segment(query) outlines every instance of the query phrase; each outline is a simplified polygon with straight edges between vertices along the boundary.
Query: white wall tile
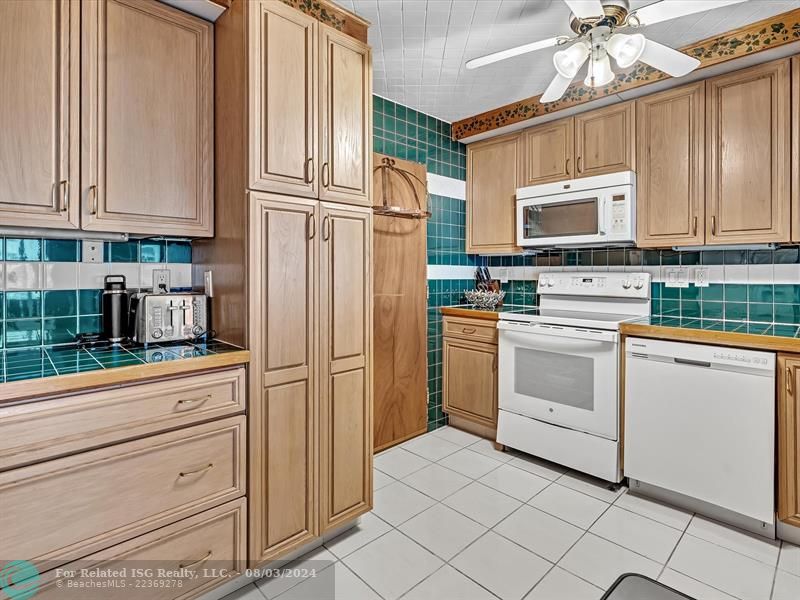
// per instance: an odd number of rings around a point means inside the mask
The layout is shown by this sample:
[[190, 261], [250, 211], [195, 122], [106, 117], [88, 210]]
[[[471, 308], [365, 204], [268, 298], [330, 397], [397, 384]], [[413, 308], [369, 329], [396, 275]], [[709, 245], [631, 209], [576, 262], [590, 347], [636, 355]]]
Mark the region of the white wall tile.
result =
[[708, 282], [711, 284], [719, 284], [724, 283], [725, 279], [725, 271], [723, 265], [711, 265], [704, 268], [708, 268]]
[[5, 288], [5, 263], [0, 261], [0, 291], [4, 290]]
[[793, 284], [797, 285], [800, 284], [800, 264], [774, 264], [774, 284]]
[[143, 288], [152, 288], [153, 272], [155, 270], [165, 269], [167, 265], [160, 263], [141, 263], [140, 268], [140, 286]]
[[42, 285], [43, 289], [54, 290], [65, 290], [76, 289], [78, 286], [78, 263], [72, 262], [48, 262], [43, 264], [43, 278]]
[[748, 266], [748, 282], [752, 284], [759, 284], [772, 283], [774, 280], [774, 266], [771, 264], [754, 264]]
[[748, 265], [724, 265], [724, 275], [726, 283], [748, 283]]
[[171, 273], [171, 287], [176, 288], [187, 288], [192, 286], [192, 264], [166, 264]]
[[104, 277], [110, 274], [110, 263], [80, 263], [78, 269], [78, 283], [80, 289], [102, 289], [104, 286]]
[[432, 173], [427, 174], [428, 191], [430, 194], [463, 200], [466, 200], [466, 182], [458, 179], [442, 176]]
[[126, 285], [129, 290], [134, 290], [140, 288], [140, 267], [139, 263], [111, 263], [110, 268], [110, 275], [123, 275], [126, 280]]
[[36, 262], [6, 262], [5, 285], [5, 290], [35, 290], [40, 289], [41, 285], [42, 271], [42, 263]]

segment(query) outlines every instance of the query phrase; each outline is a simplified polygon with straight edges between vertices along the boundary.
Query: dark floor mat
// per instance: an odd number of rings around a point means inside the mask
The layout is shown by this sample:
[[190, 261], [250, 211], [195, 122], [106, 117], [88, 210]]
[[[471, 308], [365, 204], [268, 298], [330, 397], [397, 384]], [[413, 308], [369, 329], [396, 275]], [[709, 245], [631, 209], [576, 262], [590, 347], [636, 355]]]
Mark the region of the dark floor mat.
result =
[[648, 577], [637, 574], [630, 573], [620, 576], [604, 595], [601, 600], [696, 600], [691, 597], [670, 588]]

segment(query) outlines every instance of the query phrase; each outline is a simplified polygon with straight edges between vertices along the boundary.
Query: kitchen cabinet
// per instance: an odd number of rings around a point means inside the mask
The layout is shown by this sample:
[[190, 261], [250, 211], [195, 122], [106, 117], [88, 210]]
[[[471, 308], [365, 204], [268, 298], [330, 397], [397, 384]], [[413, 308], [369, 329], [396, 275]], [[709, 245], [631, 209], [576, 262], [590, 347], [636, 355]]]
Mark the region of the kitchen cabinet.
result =
[[704, 142], [705, 138], [705, 82], [699, 82], [644, 97], [636, 102], [637, 180], [637, 247], [664, 247], [686, 245], [703, 245], [705, 238]]
[[467, 148], [467, 179], [466, 252], [481, 254], [508, 254], [521, 251], [516, 244], [515, 219], [516, 207], [515, 203], [519, 164], [521, 164], [521, 138], [519, 133], [470, 144]]
[[320, 511], [322, 532], [342, 524], [370, 510], [372, 503], [372, 277], [371, 269], [372, 225], [372, 209], [322, 203], [321, 211], [320, 267], [319, 271], [320, 299]]
[[292, 8], [281, 2], [261, 0], [250, 4], [253, 13], [249, 21], [251, 80], [250, 184], [249, 188], [314, 198], [318, 197], [318, 179], [314, 174], [320, 163], [315, 160], [317, 153], [318, 109], [317, 78], [317, 52], [318, 22], [315, 18]]
[[535, 185], [572, 179], [574, 170], [574, 120], [570, 118], [548, 123], [525, 130], [522, 134], [523, 154], [522, 181], [519, 187]]
[[193, 236], [213, 236], [213, 24], [153, 0], [84, 0], [82, 6], [81, 153], [81, 223], [84, 230], [154, 235]]
[[792, 123], [792, 212], [793, 217], [792, 224], [792, 240], [800, 243], [800, 56], [795, 56], [792, 60], [792, 80], [791, 103], [792, 111], [791, 115]]
[[707, 149], [706, 153], [707, 203], [706, 244], [759, 243], [786, 242], [790, 240], [791, 171], [790, 108], [790, 59], [784, 59], [713, 78], [707, 81]]
[[576, 177], [586, 177], [631, 170], [635, 170], [634, 149], [634, 125], [635, 103], [625, 102], [574, 116]]
[[798, 391], [800, 384], [800, 355], [781, 354], [778, 359], [778, 519], [794, 526], [800, 527], [800, 395]]
[[317, 425], [316, 338], [318, 326], [316, 311], [316, 233], [317, 203], [255, 192], [251, 194], [252, 263], [260, 266], [252, 272], [251, 333], [251, 376], [249, 416], [250, 455], [250, 556], [253, 563], [263, 562], [304, 544], [318, 535], [317, 504]]
[[32, 2], [25, 0], [8, 0], [0, 3], [0, 143], [0, 225], [77, 229], [79, 225], [79, 145], [80, 5], [70, 0], [56, 0], [45, 2]]
[[498, 351], [496, 322], [479, 319], [470, 319], [445, 316], [443, 320], [443, 408], [444, 412], [491, 430], [497, 429], [497, 359]]

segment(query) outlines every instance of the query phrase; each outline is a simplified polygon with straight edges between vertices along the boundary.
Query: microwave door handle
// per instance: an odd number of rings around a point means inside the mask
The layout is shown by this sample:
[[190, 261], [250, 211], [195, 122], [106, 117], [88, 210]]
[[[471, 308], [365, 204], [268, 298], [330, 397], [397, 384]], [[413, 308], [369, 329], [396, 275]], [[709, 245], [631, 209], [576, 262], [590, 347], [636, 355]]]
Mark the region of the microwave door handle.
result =
[[598, 227], [600, 235], [605, 236], [606, 234], [606, 224], [607, 216], [606, 218], [607, 199], [604, 197], [599, 200], [599, 220]]

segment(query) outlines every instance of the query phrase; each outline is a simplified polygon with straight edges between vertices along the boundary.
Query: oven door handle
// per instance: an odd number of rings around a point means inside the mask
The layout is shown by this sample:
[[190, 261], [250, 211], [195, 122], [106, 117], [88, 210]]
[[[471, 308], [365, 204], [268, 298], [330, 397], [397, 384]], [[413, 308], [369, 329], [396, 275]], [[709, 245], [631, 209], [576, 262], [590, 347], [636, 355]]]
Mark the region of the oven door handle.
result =
[[[619, 333], [610, 331], [604, 331], [554, 328], [535, 325], [521, 325], [501, 322], [498, 326], [501, 337], [523, 345], [530, 345], [535, 338], [564, 338], [587, 344], [597, 344], [610, 343], [617, 344], [619, 340]], [[542, 344], [547, 345], [549, 341]]]

